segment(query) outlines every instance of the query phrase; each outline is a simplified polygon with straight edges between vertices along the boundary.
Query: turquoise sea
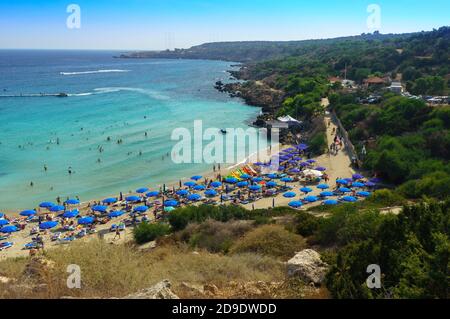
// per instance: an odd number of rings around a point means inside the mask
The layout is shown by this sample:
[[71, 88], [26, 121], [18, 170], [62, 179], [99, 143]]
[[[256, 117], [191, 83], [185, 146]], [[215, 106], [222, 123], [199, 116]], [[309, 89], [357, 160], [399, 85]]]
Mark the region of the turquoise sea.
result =
[[[0, 97], [0, 211], [7, 211], [33, 208], [43, 201], [54, 201], [58, 195], [62, 198], [79, 196], [82, 201], [97, 199], [142, 187], [158, 188], [162, 184], [188, 178], [195, 173], [212, 170], [211, 164], [176, 164], [167, 156], [176, 142], [171, 140], [172, 130], [181, 126], [192, 129], [194, 120], [203, 120], [203, 127], [226, 128], [247, 127], [248, 122], [261, 112], [259, 108], [247, 106], [238, 100], [216, 91], [213, 87], [215, 80], [228, 80], [232, 63], [219, 61], [187, 60], [137, 60], [112, 58], [119, 52], [4, 50], [0, 52], [0, 96], [21, 95], [23, 97]], [[69, 97], [24, 97], [30, 94], [53, 94], [61, 92], [69, 93]]]

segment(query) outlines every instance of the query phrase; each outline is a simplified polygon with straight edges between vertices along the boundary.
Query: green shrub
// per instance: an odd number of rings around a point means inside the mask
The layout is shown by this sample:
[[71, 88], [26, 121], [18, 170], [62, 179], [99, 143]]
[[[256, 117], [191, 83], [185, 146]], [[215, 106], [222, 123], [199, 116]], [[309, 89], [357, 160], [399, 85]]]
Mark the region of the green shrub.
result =
[[296, 217], [295, 219], [296, 227], [296, 232], [302, 236], [304, 237], [308, 237], [312, 235], [318, 230], [319, 226], [319, 218], [316, 217], [308, 213], [304, 212], [299, 212]]
[[386, 206], [390, 206], [401, 205], [404, 203], [404, 198], [397, 192], [387, 189], [376, 190], [366, 201], [369, 203], [372, 203], [386, 207]]
[[170, 233], [170, 226], [166, 224], [162, 223], [147, 223], [143, 222], [133, 229], [134, 240], [139, 244], [143, 244], [154, 240]]

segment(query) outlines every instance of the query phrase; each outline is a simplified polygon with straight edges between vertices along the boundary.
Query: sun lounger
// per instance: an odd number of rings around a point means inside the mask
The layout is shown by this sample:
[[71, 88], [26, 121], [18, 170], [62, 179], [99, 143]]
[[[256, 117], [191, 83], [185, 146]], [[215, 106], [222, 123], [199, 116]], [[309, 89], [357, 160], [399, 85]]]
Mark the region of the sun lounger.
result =
[[9, 239], [8, 238], [12, 235], [8, 234], [5, 234], [0, 236], [0, 241], [3, 240]]
[[12, 242], [2, 242], [4, 243], [0, 243], [0, 251], [2, 251], [12, 247], [15, 244]]
[[53, 234], [52, 233], [51, 240], [51, 241], [55, 241], [61, 238], [62, 234], [61, 232], [57, 232]]
[[39, 243], [38, 243], [34, 241], [29, 243], [28, 243], [24, 245], [23, 249], [26, 250], [35, 249], [39, 248]]
[[64, 237], [66, 238], [61, 238], [56, 241], [57, 244], [67, 244], [73, 241], [74, 239], [75, 241], [75, 237]]

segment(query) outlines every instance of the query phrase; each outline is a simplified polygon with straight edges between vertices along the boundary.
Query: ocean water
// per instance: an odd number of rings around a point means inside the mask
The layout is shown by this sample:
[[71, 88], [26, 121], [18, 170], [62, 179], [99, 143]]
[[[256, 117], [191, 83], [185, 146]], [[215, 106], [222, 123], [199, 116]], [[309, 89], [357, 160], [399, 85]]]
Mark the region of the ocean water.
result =
[[[5, 50], [0, 52], [0, 95], [7, 96], [22, 95], [22, 97], [0, 97], [0, 210], [18, 210], [36, 207], [41, 201], [55, 201], [56, 197], [79, 196], [82, 201], [97, 199], [142, 187], [159, 188], [160, 185], [188, 178], [195, 173], [212, 170], [211, 164], [175, 164], [168, 156], [176, 142], [171, 140], [172, 130], [182, 127], [192, 130], [194, 120], [202, 120], [204, 128], [246, 128], [249, 120], [261, 112], [259, 108], [247, 106], [241, 101], [218, 92], [212, 87], [218, 79], [227, 80], [229, 76], [225, 71], [231, 69], [231, 63], [218, 61], [113, 59], [117, 52], [57, 51], [15, 51]], [[50, 96], [32, 96], [36, 94], [56, 94], [62, 92], [69, 94], [66, 98]], [[68, 173], [69, 167], [74, 173]]]

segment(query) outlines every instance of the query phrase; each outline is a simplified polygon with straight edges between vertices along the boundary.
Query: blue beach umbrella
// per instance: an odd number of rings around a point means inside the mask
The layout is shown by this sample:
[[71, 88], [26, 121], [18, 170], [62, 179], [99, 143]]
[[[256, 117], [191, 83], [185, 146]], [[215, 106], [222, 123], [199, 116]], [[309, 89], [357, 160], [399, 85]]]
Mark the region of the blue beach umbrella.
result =
[[57, 212], [64, 211], [65, 209], [65, 207], [61, 205], [54, 205], [56, 206], [52, 206], [49, 210], [52, 212]]
[[192, 176], [191, 179], [192, 180], [197, 181], [203, 178], [203, 177], [199, 175], [194, 175], [196, 176]]
[[311, 164], [316, 163], [316, 160], [312, 159], [307, 159], [309, 160], [305, 161]]
[[193, 189], [198, 191], [202, 191], [206, 189], [206, 186], [202, 185], [195, 185]]
[[80, 204], [80, 201], [77, 199], [70, 199], [65, 202], [67, 205], [76, 205]]
[[353, 184], [352, 182], [352, 187], [360, 188], [365, 186], [364, 183], [358, 182], [354, 182]]
[[347, 193], [351, 192], [351, 189], [345, 187], [341, 187], [340, 189], [339, 187], [339, 191], [343, 193]]
[[261, 186], [259, 185], [253, 185], [249, 186], [249, 189], [252, 191], [257, 191], [261, 190]]
[[297, 168], [294, 168], [289, 171], [292, 173], [300, 173], [301, 171], [301, 170]]
[[346, 196], [342, 198], [343, 201], [350, 202], [356, 202], [357, 200], [355, 197], [351, 196]]
[[347, 185], [348, 183], [348, 181], [344, 179], [340, 179], [336, 180], [336, 183], [339, 184]]
[[233, 177], [229, 177], [225, 179], [225, 182], [229, 184], [235, 184], [239, 181], [235, 178]]
[[205, 195], [211, 197], [213, 197], [217, 195], [217, 191], [216, 191], [212, 189], [209, 189], [205, 191]]
[[149, 189], [145, 187], [141, 188], [140, 188], [136, 190], [136, 194], [137, 193], [141, 194], [147, 192]]
[[78, 220], [78, 224], [82, 225], [86, 225], [93, 224], [94, 222], [94, 218], [92, 217], [84, 217], [79, 219]]
[[115, 198], [107, 198], [102, 201], [104, 204], [112, 204], [117, 202], [117, 199]]
[[372, 194], [370, 192], [364, 191], [361, 191], [357, 192], [357, 195], [363, 197], [368, 197]]
[[266, 183], [266, 186], [269, 188], [273, 188], [277, 186], [277, 183], [272, 181], [270, 181]]
[[6, 225], [10, 224], [9, 223], [9, 221], [5, 219], [0, 219], [0, 227]]
[[242, 179], [250, 179], [251, 177], [251, 176], [247, 174], [243, 174], [239, 177]]
[[323, 201], [323, 204], [326, 205], [337, 205], [339, 202], [337, 200], [331, 199], [330, 199]]
[[58, 222], [54, 221], [46, 221], [48, 222], [44, 222], [39, 225], [39, 228], [43, 230], [48, 229], [50, 229], [56, 227], [58, 224]]
[[91, 209], [96, 212], [106, 212], [107, 208], [106, 206], [100, 205], [96, 205], [91, 208]]
[[113, 211], [109, 213], [108, 216], [108, 217], [113, 218], [119, 217], [123, 215], [125, 213], [121, 211]]
[[79, 215], [79, 211], [75, 210], [73, 211], [67, 211], [62, 214], [63, 217], [66, 218], [73, 218], [78, 216]]
[[26, 216], [26, 217], [35, 215], [36, 213], [36, 211], [34, 210], [25, 210], [21, 212], [20, 215], [21, 216]]
[[214, 188], [218, 188], [222, 186], [222, 183], [218, 181], [215, 181], [211, 183], [210, 186]]
[[283, 196], [283, 197], [288, 198], [292, 198], [296, 197], [296, 194], [293, 192], [286, 192], [288, 193], [284, 193]]
[[0, 213], [0, 218], [4, 216], [5, 214], [4, 213]]
[[280, 180], [283, 182], [288, 183], [293, 182], [293, 179], [289, 177], [285, 177]]
[[320, 196], [325, 197], [335, 196], [334, 195], [334, 193], [329, 191], [324, 191], [326, 192], [322, 192], [321, 191]]
[[278, 175], [276, 174], [269, 174], [266, 176], [270, 179], [277, 179], [278, 177]]
[[284, 171], [286, 167], [284, 166], [279, 166], [278, 169], [278, 171]]
[[125, 198], [127, 200], [125, 201], [131, 202], [135, 202], [140, 200], [140, 197], [138, 196], [132, 195], [134, 196], [129, 196]]
[[317, 200], [319, 199], [315, 196], [307, 196], [306, 198], [305, 196], [305, 200], [312, 203], [313, 202], [319, 201]]
[[379, 178], [373, 178], [369, 179], [369, 183], [370, 182], [377, 184], [381, 183], [383, 181]]
[[132, 210], [135, 212], [143, 213], [147, 211], [149, 208], [146, 206], [140, 206], [136, 207]]
[[303, 203], [299, 201], [293, 201], [288, 204], [289, 206], [294, 208], [298, 208], [304, 205], [303, 204]]
[[11, 225], [9, 226], [5, 226], [0, 229], [0, 232], [3, 233], [11, 233], [19, 231], [19, 229], [15, 226]]
[[304, 193], [308, 193], [312, 192], [312, 189], [308, 187], [303, 187], [299, 190]]
[[329, 189], [329, 186], [326, 184], [321, 184], [316, 187], [323, 190], [324, 189]]
[[253, 182], [258, 183], [264, 180], [263, 179], [262, 177], [255, 177], [254, 179], [253, 177]]
[[299, 166], [306, 167], [310, 165], [311, 164], [307, 162], [303, 162], [299, 164], [301, 165]]
[[175, 193], [180, 196], [185, 196], [189, 194], [190, 193], [186, 190], [179, 190]]
[[322, 172], [328, 170], [324, 167], [320, 166], [318, 167], [316, 167], [315, 170], [320, 171]]
[[376, 183], [370, 182], [366, 182], [364, 185], [367, 187], [371, 188], [376, 186]]
[[239, 188], [243, 188], [248, 186], [248, 182], [246, 181], [243, 181], [239, 182], [236, 184]]
[[160, 193], [157, 191], [153, 191], [149, 192], [145, 195], [148, 197], [155, 197], [159, 196]]
[[171, 206], [173, 207], [178, 206], [178, 202], [174, 200], [167, 200], [164, 202], [164, 206]]
[[256, 166], [263, 166], [264, 164], [260, 162], [257, 162], [253, 164]]
[[44, 208], [49, 208], [53, 206], [55, 206], [55, 204], [51, 202], [43, 202], [39, 204], [39, 207]]
[[353, 174], [352, 178], [355, 180], [363, 179], [365, 177], [360, 174]]
[[304, 144], [300, 144], [296, 146], [297, 149], [302, 150], [306, 150], [308, 147], [308, 145]]
[[165, 207], [164, 208], [165, 213], [166, 212], [170, 212], [174, 210], [175, 210], [175, 208], [171, 206], [167, 206]]
[[192, 194], [187, 197], [189, 199], [187, 200], [193, 201], [197, 201], [201, 199], [201, 196], [198, 194]]
[[187, 181], [189, 182], [185, 182], [184, 185], [185, 186], [189, 187], [190, 188], [194, 187], [196, 184], [196, 183], [192, 181]]

